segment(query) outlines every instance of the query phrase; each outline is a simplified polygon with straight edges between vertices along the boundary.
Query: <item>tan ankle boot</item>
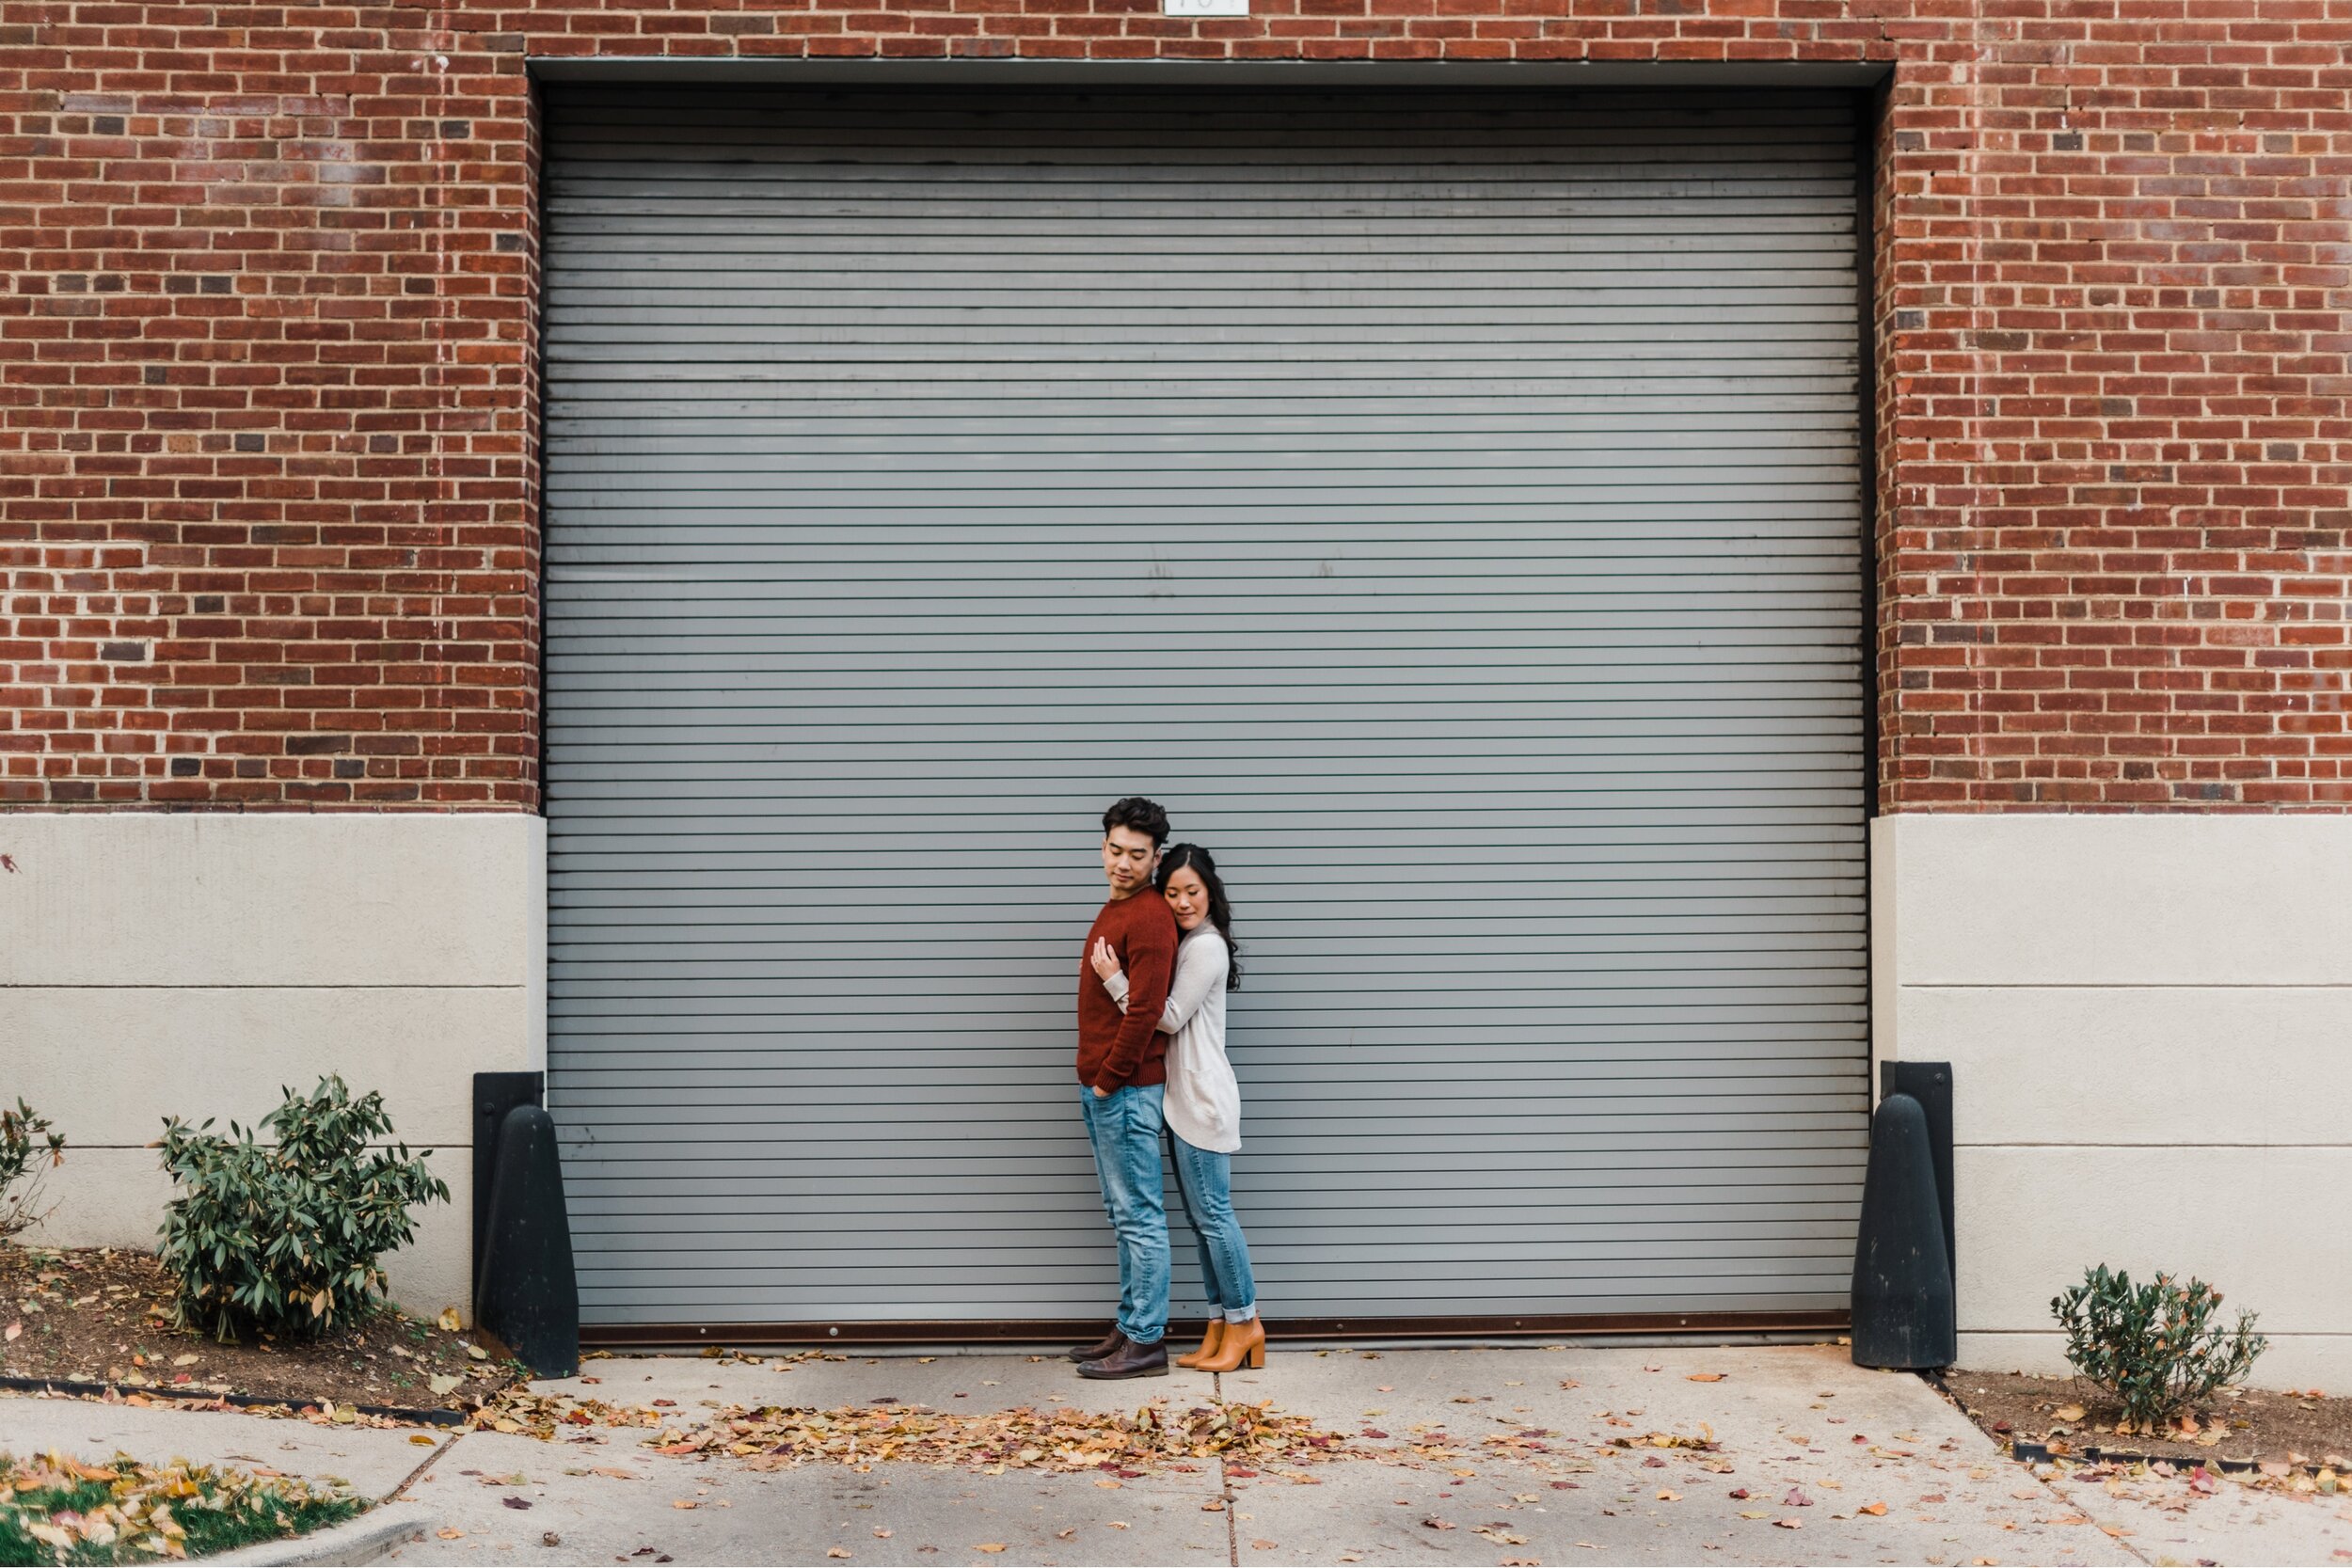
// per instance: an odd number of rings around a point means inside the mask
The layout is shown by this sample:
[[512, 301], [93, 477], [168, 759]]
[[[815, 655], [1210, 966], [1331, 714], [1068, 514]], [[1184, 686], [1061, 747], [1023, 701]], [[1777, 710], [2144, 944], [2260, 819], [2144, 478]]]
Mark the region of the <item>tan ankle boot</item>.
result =
[[1217, 1354], [1226, 1325], [1221, 1318], [1215, 1318], [1209, 1321], [1202, 1342], [1199, 1349], [1176, 1358], [1176, 1365], [1188, 1368], [1199, 1368], [1205, 1361]]
[[1262, 1320], [1254, 1318], [1243, 1324], [1225, 1323], [1216, 1354], [1199, 1363], [1200, 1370], [1220, 1373], [1238, 1370], [1245, 1361], [1254, 1370], [1264, 1366], [1265, 1336]]

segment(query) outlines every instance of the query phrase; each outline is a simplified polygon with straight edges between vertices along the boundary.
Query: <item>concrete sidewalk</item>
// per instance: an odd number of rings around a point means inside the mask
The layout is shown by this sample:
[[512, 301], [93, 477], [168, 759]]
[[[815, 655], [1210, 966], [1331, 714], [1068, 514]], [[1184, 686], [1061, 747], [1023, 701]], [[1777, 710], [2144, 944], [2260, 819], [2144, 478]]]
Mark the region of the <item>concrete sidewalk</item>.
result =
[[[2099, 1484], [2016, 1465], [1919, 1379], [1859, 1370], [1835, 1347], [1284, 1352], [1261, 1371], [1104, 1385], [1080, 1381], [1063, 1362], [1013, 1355], [873, 1356], [755, 1366], [677, 1357], [594, 1361], [585, 1380], [541, 1386], [625, 1406], [667, 1400], [681, 1427], [723, 1405], [861, 1406], [886, 1400], [973, 1414], [1022, 1405], [1124, 1410], [1158, 1396], [1179, 1403], [1268, 1400], [1341, 1433], [1383, 1432], [1389, 1454], [1260, 1472], [1213, 1460], [1132, 1478], [1014, 1471], [1000, 1475], [902, 1463], [755, 1472], [731, 1460], [655, 1454], [641, 1428], [580, 1428], [545, 1443], [526, 1436], [337, 1430], [250, 1417], [40, 1401], [0, 1401], [0, 1446], [252, 1461], [294, 1473], [342, 1475], [374, 1497], [400, 1494], [434, 1513], [437, 1531], [397, 1548], [400, 1562], [859, 1562], [871, 1564], [1716, 1562], [2352, 1562], [2352, 1510], [2342, 1497], [2292, 1498], [2230, 1485], [2201, 1497], [2181, 1481]], [[1718, 1450], [1610, 1448], [1612, 1438], [1702, 1430]], [[1442, 1426], [1461, 1458], [1428, 1459], [1404, 1445]], [[1498, 1452], [1482, 1440], [1503, 1433], [1521, 1440]]]

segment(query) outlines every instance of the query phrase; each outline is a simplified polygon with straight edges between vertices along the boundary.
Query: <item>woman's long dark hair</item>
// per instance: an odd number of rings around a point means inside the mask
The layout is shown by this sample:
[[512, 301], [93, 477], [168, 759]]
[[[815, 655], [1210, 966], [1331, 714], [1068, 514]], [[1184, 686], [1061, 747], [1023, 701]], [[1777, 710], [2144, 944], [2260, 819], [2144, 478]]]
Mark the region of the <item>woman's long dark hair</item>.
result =
[[1230, 957], [1227, 985], [1230, 990], [1239, 987], [1242, 971], [1239, 946], [1232, 936], [1231, 910], [1227, 892], [1209, 851], [1196, 844], [1181, 843], [1168, 847], [1162, 857], [1154, 879], [1155, 888], [1164, 895], [1170, 878], [1178, 871], [1189, 867], [1200, 877], [1208, 894], [1210, 922], [1225, 941]]

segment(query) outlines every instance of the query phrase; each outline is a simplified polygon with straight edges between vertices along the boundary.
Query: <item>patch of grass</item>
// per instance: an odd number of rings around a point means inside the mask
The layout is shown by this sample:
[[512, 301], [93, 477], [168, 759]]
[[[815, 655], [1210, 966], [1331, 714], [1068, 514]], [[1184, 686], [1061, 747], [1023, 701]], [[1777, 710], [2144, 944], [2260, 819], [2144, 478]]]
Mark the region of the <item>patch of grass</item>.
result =
[[22, 1464], [0, 1453], [0, 1565], [136, 1563], [208, 1555], [260, 1542], [302, 1534], [350, 1519], [365, 1510], [365, 1501], [295, 1479], [178, 1462], [165, 1466], [145, 1465], [121, 1454], [102, 1466], [55, 1453]]

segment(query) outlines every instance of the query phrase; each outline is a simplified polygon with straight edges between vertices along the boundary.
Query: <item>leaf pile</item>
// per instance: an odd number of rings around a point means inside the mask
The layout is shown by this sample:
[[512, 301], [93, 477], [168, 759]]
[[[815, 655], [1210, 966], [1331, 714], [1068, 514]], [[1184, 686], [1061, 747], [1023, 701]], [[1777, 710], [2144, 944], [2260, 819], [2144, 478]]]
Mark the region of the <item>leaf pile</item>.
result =
[[143, 1465], [119, 1453], [108, 1465], [90, 1465], [52, 1450], [46, 1457], [22, 1463], [0, 1453], [0, 1561], [119, 1562], [188, 1558], [251, 1541], [296, 1534], [356, 1515], [365, 1506], [360, 1500], [272, 1471], [194, 1465], [183, 1461], [161, 1466]]
[[1522, 1427], [1504, 1433], [1487, 1436], [1481, 1440], [1481, 1447], [1495, 1457], [1515, 1459], [1552, 1452], [1554, 1433], [1549, 1429], [1541, 1427]]
[[659, 1428], [675, 1418], [675, 1412], [652, 1408], [621, 1406], [585, 1396], [541, 1394], [519, 1383], [499, 1391], [469, 1417], [469, 1427], [549, 1440], [564, 1427], [628, 1427]]
[[747, 1460], [752, 1469], [779, 1469], [811, 1462], [837, 1463], [863, 1468], [886, 1460], [981, 1469], [1103, 1470], [1133, 1475], [1177, 1461], [1225, 1458], [1257, 1465], [1307, 1463], [1344, 1455], [1349, 1440], [1344, 1434], [1317, 1428], [1308, 1417], [1276, 1412], [1270, 1401], [1173, 1407], [1156, 1399], [1129, 1414], [1023, 1406], [985, 1415], [949, 1414], [920, 1405], [848, 1406], [833, 1409], [728, 1407], [694, 1432], [665, 1431], [647, 1444], [671, 1456], [727, 1455]]
[[[752, 1353], [726, 1347], [706, 1346], [700, 1350], [698, 1358], [714, 1361], [723, 1365], [773, 1366], [778, 1371], [790, 1371], [796, 1364], [807, 1362], [846, 1362], [850, 1358], [845, 1354], [815, 1349]], [[582, 1359], [611, 1359], [610, 1352], [590, 1352]], [[935, 1356], [916, 1357], [918, 1364], [928, 1364], [936, 1360]]]
[[1640, 1438], [1616, 1437], [1610, 1440], [1610, 1445], [1620, 1449], [1637, 1449], [1652, 1448], [1661, 1449], [1689, 1449], [1710, 1453], [1720, 1451], [1720, 1445], [1714, 1438], [1711, 1426], [1702, 1420], [1700, 1435], [1652, 1432]]

